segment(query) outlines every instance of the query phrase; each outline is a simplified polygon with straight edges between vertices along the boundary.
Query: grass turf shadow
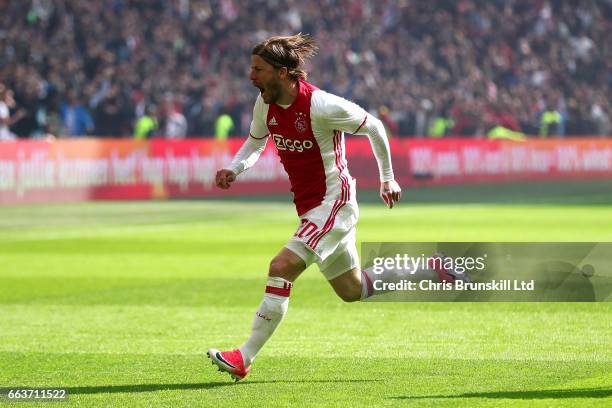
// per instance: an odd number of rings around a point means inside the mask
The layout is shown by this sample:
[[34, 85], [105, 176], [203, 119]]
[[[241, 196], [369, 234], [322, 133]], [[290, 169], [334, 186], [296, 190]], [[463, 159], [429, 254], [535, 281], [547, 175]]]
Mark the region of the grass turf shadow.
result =
[[600, 387], [598, 388], [558, 389], [542, 390], [512, 391], [481, 392], [477, 393], [466, 393], [455, 395], [408, 396], [391, 397], [391, 399], [411, 400], [422, 399], [442, 399], [465, 398], [479, 398], [502, 399], [555, 399], [578, 398], [606, 398], [612, 396], [612, 388], [606, 387]]
[[254, 384], [300, 383], [341, 383], [364, 382], [375, 382], [384, 380], [359, 379], [347, 380], [339, 380], [331, 379], [329, 380], [281, 380], [259, 381], [229, 382], [184, 383], [182, 384], [142, 384], [120, 385], [87, 386], [79, 387], [67, 387], [68, 395], [119, 393], [139, 393], [160, 391], [173, 390], [187, 390], [210, 389], [226, 386], [236, 386]]

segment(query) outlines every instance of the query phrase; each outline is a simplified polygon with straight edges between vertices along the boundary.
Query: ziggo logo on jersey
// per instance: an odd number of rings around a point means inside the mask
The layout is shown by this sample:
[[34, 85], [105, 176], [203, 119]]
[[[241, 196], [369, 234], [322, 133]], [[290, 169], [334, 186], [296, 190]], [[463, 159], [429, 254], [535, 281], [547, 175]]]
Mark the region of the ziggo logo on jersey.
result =
[[293, 151], [302, 152], [313, 147], [313, 142], [310, 140], [304, 140], [304, 141], [288, 139], [284, 138], [281, 134], [272, 134], [273, 139], [276, 146], [278, 150], [286, 150]]

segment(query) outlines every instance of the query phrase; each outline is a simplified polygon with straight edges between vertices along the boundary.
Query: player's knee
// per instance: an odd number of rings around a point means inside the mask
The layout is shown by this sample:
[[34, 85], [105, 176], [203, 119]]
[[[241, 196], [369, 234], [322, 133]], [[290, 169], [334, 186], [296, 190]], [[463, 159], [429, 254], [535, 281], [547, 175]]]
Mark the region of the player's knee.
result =
[[269, 276], [274, 277], [281, 277], [287, 279], [291, 273], [292, 269], [292, 265], [286, 260], [280, 257], [276, 257], [270, 262], [269, 269]]

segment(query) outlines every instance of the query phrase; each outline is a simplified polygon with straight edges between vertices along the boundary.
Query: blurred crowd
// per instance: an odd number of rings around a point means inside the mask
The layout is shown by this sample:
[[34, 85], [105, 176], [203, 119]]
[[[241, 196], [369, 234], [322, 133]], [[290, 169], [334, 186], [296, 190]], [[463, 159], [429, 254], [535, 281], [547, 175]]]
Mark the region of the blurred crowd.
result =
[[569, 135], [610, 135], [611, 129], [610, 91], [612, 82], [612, 0], [287, 0], [109, 0], [103, 1], [49, 0], [12, 1], [0, 0], [0, 139], [44, 136], [153, 137], [177, 138], [246, 135], [257, 91], [247, 79], [252, 45], [269, 36], [302, 32], [313, 35], [321, 49], [308, 65], [309, 80], [321, 88], [353, 100], [382, 119], [393, 137], [440, 137], [451, 135], [486, 137], [498, 131], [547, 137]]

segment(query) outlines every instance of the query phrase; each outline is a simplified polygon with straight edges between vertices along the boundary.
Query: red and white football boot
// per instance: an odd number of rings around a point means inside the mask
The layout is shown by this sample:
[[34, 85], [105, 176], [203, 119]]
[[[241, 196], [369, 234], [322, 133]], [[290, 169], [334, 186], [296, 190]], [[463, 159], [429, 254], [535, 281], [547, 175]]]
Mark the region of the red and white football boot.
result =
[[211, 359], [212, 363], [217, 365], [220, 371], [227, 372], [236, 382], [244, 378], [248, 373], [250, 371], [251, 365], [244, 367], [244, 362], [242, 354], [238, 348], [230, 351], [220, 351], [212, 348], [207, 351], [207, 356]]

